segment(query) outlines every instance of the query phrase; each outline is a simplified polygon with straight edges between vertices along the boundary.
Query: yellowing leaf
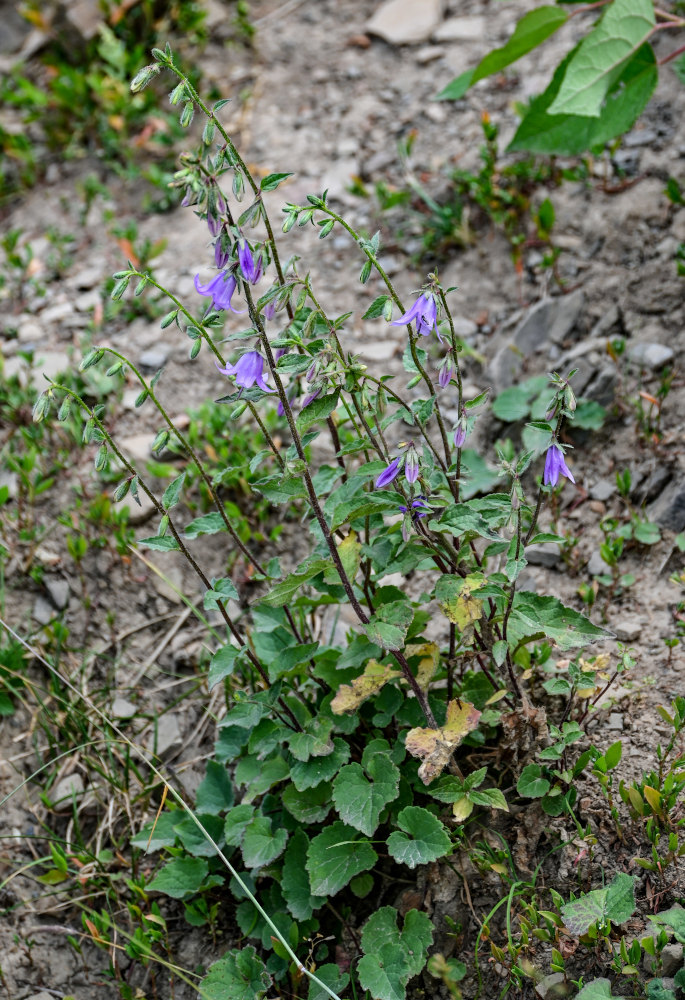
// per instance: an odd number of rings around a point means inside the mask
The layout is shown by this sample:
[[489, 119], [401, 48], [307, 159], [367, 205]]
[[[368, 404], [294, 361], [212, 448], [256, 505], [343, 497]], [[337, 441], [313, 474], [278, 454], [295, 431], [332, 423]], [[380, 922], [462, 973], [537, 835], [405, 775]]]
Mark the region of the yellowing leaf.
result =
[[658, 790], [650, 786], [643, 786], [643, 795], [645, 799], [656, 814], [661, 814], [662, 810], [662, 803], [661, 796]]
[[[357, 540], [357, 536], [356, 532], [351, 530], [347, 536], [341, 541], [337, 548], [342, 564], [350, 581], [354, 581], [360, 565], [361, 559], [361, 543]], [[330, 566], [324, 573], [324, 579], [326, 583], [339, 584], [340, 578], [334, 566]]]
[[379, 692], [388, 680], [400, 676], [400, 672], [395, 670], [389, 665], [381, 664], [372, 659], [368, 662], [362, 675], [352, 681], [351, 685], [342, 685], [339, 689], [331, 703], [331, 709], [334, 714], [342, 714], [355, 711], [365, 700]]
[[584, 688], [577, 690], [577, 696], [582, 699], [587, 699], [591, 697], [594, 693], [596, 689], [596, 685], [592, 687]]
[[444, 727], [437, 729], [414, 728], [407, 734], [406, 747], [411, 754], [423, 761], [417, 772], [424, 784], [428, 784], [442, 773], [454, 750], [469, 732], [475, 729], [481, 714], [472, 704], [453, 700], [448, 704], [446, 721]]
[[420, 661], [417, 670], [416, 679], [419, 686], [422, 690], [426, 691], [437, 669], [439, 661], [439, 647], [434, 643], [427, 643], [418, 645], [412, 645], [406, 648], [408, 655], [412, 657], [420, 657]]
[[473, 624], [482, 617], [482, 601], [471, 595], [482, 586], [483, 578], [481, 574], [472, 574], [462, 579], [456, 578], [452, 576], [442, 577], [436, 588], [436, 597], [441, 609], [451, 623], [456, 625], [462, 634], [462, 639], [468, 639], [473, 631]]
[[499, 689], [485, 702], [485, 706], [497, 703], [509, 694], [507, 689]]

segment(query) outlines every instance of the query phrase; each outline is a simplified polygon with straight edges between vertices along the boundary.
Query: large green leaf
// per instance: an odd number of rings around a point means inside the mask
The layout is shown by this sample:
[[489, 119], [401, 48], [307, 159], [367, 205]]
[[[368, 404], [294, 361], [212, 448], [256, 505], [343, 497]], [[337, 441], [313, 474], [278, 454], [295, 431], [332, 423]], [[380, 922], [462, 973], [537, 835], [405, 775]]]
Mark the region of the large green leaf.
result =
[[290, 783], [282, 793], [282, 803], [291, 815], [301, 823], [309, 825], [313, 823], [322, 822], [326, 817], [332, 808], [331, 795], [331, 788], [328, 782], [322, 782], [313, 788], [309, 788], [305, 791], [298, 791], [294, 784]]
[[[349, 975], [345, 972], [341, 972], [338, 966], [333, 963], [328, 963], [316, 969], [316, 975], [319, 980], [324, 983], [336, 994], [341, 995], [346, 988], [349, 982]], [[308, 1000], [329, 1000], [330, 995], [315, 982], [310, 980], [308, 996]]]
[[364, 955], [358, 964], [358, 973], [362, 987], [370, 992], [374, 1000], [404, 1000], [408, 981], [420, 973], [426, 962], [428, 948], [432, 942], [433, 926], [427, 915], [416, 910], [410, 910], [406, 915], [401, 933], [397, 924], [398, 913], [393, 906], [384, 906], [373, 913], [362, 930], [362, 948]]
[[234, 797], [233, 786], [229, 775], [224, 765], [214, 760], [208, 760], [205, 777], [197, 789], [196, 798], [196, 807], [198, 811], [217, 814], [228, 809], [233, 805]]
[[297, 791], [302, 792], [315, 787], [325, 781], [330, 781], [349, 758], [350, 753], [348, 745], [341, 738], [335, 738], [333, 752], [323, 757], [313, 757], [305, 762], [297, 761], [290, 767], [290, 775]]
[[434, 861], [451, 852], [452, 842], [443, 823], [427, 809], [417, 806], [407, 806], [399, 813], [397, 821], [400, 831], [393, 831], [387, 840], [389, 854], [398, 862], [407, 865], [411, 868]]
[[593, 924], [603, 925], [608, 919], [617, 924], [627, 921], [635, 910], [634, 884], [636, 879], [624, 873], [618, 873], [609, 885], [601, 889], [594, 890], [564, 905], [560, 910], [565, 927], [575, 936], [584, 935]]
[[307, 920], [312, 917], [313, 912], [325, 903], [325, 898], [312, 895], [309, 876], [306, 866], [307, 852], [310, 842], [306, 834], [302, 829], [298, 829], [291, 837], [284, 857], [281, 881], [281, 889], [289, 911], [296, 920]]
[[242, 853], [245, 866], [249, 869], [259, 868], [271, 863], [283, 853], [288, 837], [287, 829], [281, 828], [273, 831], [270, 817], [257, 815], [245, 829], [242, 845]]
[[307, 869], [309, 873], [312, 893], [318, 896], [333, 896], [356, 875], [373, 867], [377, 859], [377, 854], [366, 840], [360, 840], [359, 831], [337, 820], [313, 839], [307, 852]]
[[291, 600], [302, 585], [332, 565], [331, 560], [325, 559], [316, 559], [305, 563], [283, 581], [275, 586], [268, 594], [260, 598], [261, 603], [271, 607], [277, 607], [286, 604]]
[[148, 886], [149, 890], [162, 892], [166, 895], [176, 899], [182, 899], [197, 892], [202, 885], [208, 873], [208, 863], [204, 860], [197, 858], [182, 857], [174, 859], [166, 864]]
[[514, 32], [505, 45], [488, 53], [474, 69], [464, 72], [444, 88], [436, 97], [440, 100], [455, 100], [461, 98], [468, 88], [477, 81], [497, 72], [516, 61], [551, 36], [567, 19], [566, 13], [557, 7], [543, 6], [524, 15], [517, 24]]
[[543, 94], [533, 99], [508, 149], [512, 150], [525, 150], [542, 154], [577, 155], [589, 149], [602, 145], [629, 130], [646, 105], [658, 82], [658, 69], [652, 47], [646, 43], [636, 52], [623, 69], [620, 78], [611, 89], [598, 117], [551, 114], [549, 108], [558, 93], [573, 54], [569, 54], [556, 70], [551, 82]]
[[326, 719], [316, 718], [308, 721], [302, 731], [293, 733], [288, 740], [289, 749], [293, 756], [298, 760], [303, 762], [307, 761], [312, 757], [326, 757], [334, 751], [334, 745], [330, 735], [333, 722], [330, 718]]
[[233, 950], [211, 966], [207, 975], [200, 984], [202, 1000], [261, 1000], [271, 985], [272, 979], [252, 945], [239, 951]]
[[600, 639], [612, 637], [612, 633], [605, 629], [595, 625], [582, 614], [566, 606], [557, 598], [550, 596], [542, 596], [532, 592], [520, 591], [515, 594], [511, 615], [509, 619], [508, 632], [509, 641], [521, 641], [533, 636], [543, 634], [554, 641], [561, 650], [568, 650]]
[[658, 925], [665, 925], [671, 928], [677, 941], [685, 944], [685, 909], [678, 907], [674, 907], [662, 912], [654, 915], [649, 915], [649, 919]]
[[373, 835], [378, 826], [380, 814], [385, 806], [397, 797], [399, 784], [400, 772], [387, 753], [379, 752], [369, 753], [367, 747], [362, 757], [362, 765], [355, 763], [347, 765], [341, 769], [333, 784], [333, 801], [342, 820], [369, 836]]
[[612, 993], [610, 980], [603, 978], [598, 978], [586, 984], [577, 995], [576, 1000], [626, 1000], [623, 995], [618, 996]]
[[584, 39], [571, 59], [558, 94], [550, 107], [550, 114], [571, 114], [583, 116], [599, 117], [604, 99], [613, 85], [618, 79], [624, 66], [645, 42], [651, 34], [655, 21], [653, 0], [612, 0], [596, 28]]
[[364, 629], [369, 639], [384, 649], [398, 650], [403, 647], [408, 628], [413, 619], [414, 613], [411, 605], [402, 601], [395, 601], [381, 606], [372, 617]]

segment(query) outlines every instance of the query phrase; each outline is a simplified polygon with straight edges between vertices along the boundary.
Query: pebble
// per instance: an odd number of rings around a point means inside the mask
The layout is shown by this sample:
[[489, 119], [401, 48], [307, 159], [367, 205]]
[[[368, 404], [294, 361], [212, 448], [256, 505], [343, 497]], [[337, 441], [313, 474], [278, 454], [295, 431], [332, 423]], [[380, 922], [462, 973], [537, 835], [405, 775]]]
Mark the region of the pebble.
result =
[[62, 610], [67, 607], [69, 599], [70, 590], [68, 582], [61, 578], [45, 578], [44, 583], [49, 596], [52, 602], [57, 609]]
[[44, 991], [40, 991], [40, 992], [32, 995], [25, 1000], [54, 1000], [54, 995], [51, 995]]
[[678, 533], [685, 528], [685, 485], [681, 477], [674, 477], [669, 484], [664, 487], [660, 495], [647, 509], [648, 519], [655, 522], [662, 528]]
[[156, 741], [154, 731], [150, 739], [150, 747], [159, 757], [163, 758], [179, 751], [183, 746], [183, 739], [178, 715], [174, 713], [166, 713], [158, 718]]
[[66, 283], [69, 287], [81, 290], [91, 289], [100, 284], [103, 278], [103, 270], [98, 266], [89, 266], [81, 270], [66, 281]]
[[440, 58], [444, 55], [444, 48], [437, 45], [429, 45], [423, 47], [417, 51], [415, 56], [416, 62], [420, 65], [425, 65]]
[[670, 363], [674, 357], [674, 351], [670, 347], [657, 343], [639, 342], [631, 345], [628, 349], [628, 357], [635, 363], [653, 370], [657, 370]]
[[48, 323], [57, 322], [72, 314], [73, 310], [73, 305], [69, 302], [58, 303], [41, 311], [40, 316], [41, 323]]
[[662, 965], [662, 971], [664, 976], [673, 976], [683, 965], [684, 948], [683, 943], [675, 942], [665, 946], [661, 953]]
[[623, 731], [624, 726], [623, 715], [620, 713], [610, 713], [607, 723], [606, 728], [611, 731]]
[[618, 377], [616, 366], [612, 364], [608, 364], [601, 367], [594, 377], [590, 382], [583, 392], [584, 397], [594, 401], [603, 406], [608, 406], [613, 403], [615, 394], [615, 388]]
[[595, 550], [592, 554], [587, 564], [587, 570], [593, 576], [606, 574], [610, 574], [610, 568], [602, 558], [599, 550]]
[[545, 1000], [564, 995], [565, 993], [564, 987], [565, 977], [563, 973], [554, 973], [546, 976], [538, 982], [535, 988], [536, 995]]
[[165, 365], [168, 359], [169, 353], [169, 348], [165, 345], [156, 345], [142, 352], [139, 359], [139, 365], [144, 372], [153, 373], [157, 371]]
[[75, 308], [79, 312], [88, 312], [100, 305], [102, 300], [100, 292], [96, 289], [93, 289], [85, 292], [77, 297], [74, 303]]
[[432, 37], [435, 42], [468, 41], [483, 41], [486, 37], [487, 21], [485, 17], [475, 15], [449, 18], [439, 25], [433, 33]]
[[133, 526], [141, 525], [149, 520], [157, 511], [155, 505], [147, 496], [144, 492], [140, 491], [138, 495], [140, 501], [140, 505], [128, 494], [121, 506], [128, 507], [129, 511], [129, 523]]
[[17, 336], [19, 341], [23, 343], [31, 343], [38, 344], [43, 338], [43, 329], [36, 321], [28, 319], [20, 323], [17, 329]]
[[33, 618], [39, 625], [44, 626], [48, 625], [56, 616], [56, 612], [50, 601], [44, 595], [39, 595], [35, 601], [32, 613]]
[[31, 380], [33, 387], [41, 391], [47, 387], [43, 374], [53, 380], [58, 381], [58, 375], [68, 371], [72, 366], [71, 360], [64, 352], [48, 351], [43, 351], [34, 358]]
[[155, 437], [147, 433], [141, 433], [122, 439], [121, 443], [121, 448], [134, 462], [138, 461], [144, 463], [150, 460], [151, 456], [150, 449]]
[[85, 788], [82, 776], [76, 772], [62, 778], [48, 793], [51, 802], [56, 806], [62, 810], [70, 807], [73, 796], [80, 797], [84, 792]]
[[453, 321], [456, 337], [466, 340], [474, 336], [478, 331], [478, 327], [476, 323], [466, 317], [460, 316], [454, 316]]
[[378, 8], [365, 26], [365, 32], [378, 36], [388, 43], [394, 45], [415, 44], [428, 41], [442, 20], [443, 6], [442, 0], [423, 0], [419, 3], [414, 0], [385, 0]]
[[626, 619], [617, 623], [613, 626], [616, 636], [620, 641], [629, 642], [636, 640], [641, 633], [644, 627], [643, 623], [636, 619]]
[[113, 717], [119, 719], [127, 719], [132, 717], [137, 713], [137, 708], [133, 703], [122, 697], [117, 697], [113, 702], [110, 710]]
[[601, 479], [589, 488], [589, 495], [594, 500], [605, 502], [617, 492], [617, 488], [616, 483], [606, 479]]
[[549, 567], [553, 567], [558, 563], [560, 556], [560, 547], [557, 543], [551, 542], [546, 543], [532, 544], [526, 547], [525, 552], [525, 556], [528, 562], [533, 565], [539, 565]]

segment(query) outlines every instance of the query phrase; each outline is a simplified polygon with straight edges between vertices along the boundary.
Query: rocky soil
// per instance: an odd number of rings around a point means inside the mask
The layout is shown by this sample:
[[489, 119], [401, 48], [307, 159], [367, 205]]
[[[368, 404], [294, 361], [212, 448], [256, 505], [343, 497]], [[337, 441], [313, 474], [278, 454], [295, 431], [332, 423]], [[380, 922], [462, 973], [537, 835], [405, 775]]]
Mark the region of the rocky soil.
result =
[[[666, 66], [656, 93], [638, 124], [612, 158], [592, 160], [589, 178], [535, 193], [554, 202], [561, 288], [541, 267], [538, 249], [528, 249], [517, 274], [506, 239], [486, 221], [473, 217], [474, 241], [439, 264], [460, 331], [471, 351], [465, 362], [468, 385], [498, 391], [529, 375], [577, 367], [577, 392], [609, 410], [602, 431], [573, 433], [572, 467], [577, 486], [566, 486], [555, 527], [576, 539], [566, 559], [548, 548], [531, 554], [525, 584], [581, 608], [578, 587], [605, 570], [599, 555], [601, 517], [626, 510], [616, 488], [616, 473], [631, 469], [631, 504], [663, 530], [659, 544], [628, 549], [620, 567], [636, 579], [605, 611], [618, 640], [633, 647], [638, 666], [610, 695], [588, 730], [601, 746], [621, 737], [626, 780], [648, 766], [666, 730], [654, 707], [684, 692], [685, 656], [679, 646], [670, 655], [663, 641], [675, 634], [674, 608], [683, 595], [669, 577], [685, 563], [673, 539], [685, 528], [684, 434], [685, 279], [677, 275], [674, 253], [685, 237], [685, 209], [673, 206], [663, 193], [669, 176], [685, 180], [685, 89]], [[289, 170], [295, 176], [268, 199], [275, 219], [284, 200], [299, 202], [324, 189], [358, 230], [383, 229], [383, 263], [406, 301], [435, 261], [421, 261], [419, 204], [380, 215], [374, 198], [350, 194], [351, 185], [403, 185], [405, 173], [396, 147], [414, 132], [411, 169], [436, 196], [443, 196], [449, 167], [477, 170], [483, 112], [500, 124], [503, 149], [517, 124], [514, 104], [540, 91], [584, 24], [581, 17], [501, 78], [477, 84], [458, 104], [435, 103], [432, 97], [451, 79], [509, 36], [517, 17], [537, 4], [516, 0], [504, 5], [484, 0], [404, 0], [390, 16], [378, 0], [259, 0], [250, 5], [258, 31], [255, 51], [224, 47], [228, 3], [209, 0], [210, 42], [198, 58], [206, 83], [235, 101], [224, 110], [226, 125], [257, 174]], [[156, 279], [192, 302], [194, 273], [210, 274], [206, 227], [186, 209], [143, 215], [139, 190], [112, 181], [83, 218], [79, 183], [93, 169], [106, 176], [105, 164], [53, 159], [44, 182], [6, 209], [3, 228], [20, 228], [34, 251], [33, 275], [45, 292], [26, 285], [3, 304], [4, 377], [18, 373], [38, 389], [43, 377], [75, 366], [88, 343], [110, 343], [150, 373], [163, 365], [162, 391], [174, 415], [221, 394], [225, 386], [208, 356], [189, 362], [187, 341], [144, 315], [128, 323], [104, 320], [104, 280], [125, 263], [122, 249], [111, 233], [112, 219], [136, 218], [141, 236], [168, 241], [153, 263]], [[102, 624], [106, 610], [114, 615], [116, 666], [111, 677], [94, 667], [88, 675], [107, 709], [122, 721], [137, 713], [132, 729], [176, 768], [188, 790], [195, 788], [213, 733], [199, 696], [173, 707], [199, 654], [197, 630], [174, 590], [137, 559], [115, 562], [104, 552], [87, 560], [84, 573], [94, 609], [84, 613], [79, 579], [63, 550], [63, 530], [53, 519], [73, 501], [73, 482], [48, 493], [38, 512], [51, 526], [36, 555], [46, 571], [40, 587], [25, 575], [18, 547], [5, 568], [4, 619], [40, 648], [43, 628], [60, 615], [86, 651], [101, 649], [109, 637]], [[102, 953], [90, 954], [86, 971], [53, 925], [71, 921], [36, 884], [17, 876], [1, 896], [0, 947], [3, 986], [14, 1000], [70, 995], [82, 1000], [117, 993], [99, 974], [106, 964]], [[372, 280], [363, 290], [356, 278], [361, 262], [354, 243], [342, 233], [319, 243], [317, 231], [295, 229], [282, 241], [285, 255], [301, 254], [329, 315], [355, 310], [343, 333], [345, 346], [379, 371], [401, 372], [404, 329], [359, 318], [382, 288]], [[27, 785], [3, 807], [1, 878], [36, 856], [30, 836], [59, 813]], [[42, 745], [29, 704], [0, 723], [0, 795], [9, 792], [28, 774]], [[132, 383], [111, 412], [123, 447], [132, 458], [146, 462], [157, 425], [151, 415], [135, 409]], [[636, 850], [616, 843], [598, 797], [588, 791], [585, 820], [594, 824], [601, 843], [587, 883], [598, 884], [601, 868], [625, 867]], [[430, 913], [472, 923], [461, 889], [441, 870], [427, 873], [436, 885], [420, 887]], [[640, 427], [635, 406], [639, 391], [654, 395], [668, 366], [674, 373], [657, 434]], [[224, 949], [176, 922], [180, 964], [207, 963]], [[534, 868], [550, 822], [539, 813], [528, 813], [519, 841], [525, 864]], [[57, 278], [49, 268], [48, 226], [76, 236], [71, 261]], [[66, 760], [57, 771], [51, 800], [87, 793], [77, 761]], [[198, 589], [172, 553], [155, 553], [155, 563], [190, 598]], [[495, 438], [518, 433], [490, 417], [477, 426], [476, 445], [492, 461]], [[501, 896], [501, 885], [475, 879], [471, 887], [472, 909], [481, 914]], [[91, 481], [92, 452], [74, 453], [74, 480]], [[660, 908], [685, 893], [682, 862]], [[572, 843], [555, 857], [564, 882], [576, 854]], [[299, 559], [302, 538], [287, 531], [278, 544]], [[139, 538], [151, 533], [150, 510], [135, 511]], [[656, 43], [659, 58], [683, 42], [671, 36]], [[643, 877], [640, 893], [647, 911], [656, 887]], [[623, 338], [626, 352], [616, 361], [606, 344]], [[207, 544], [208, 572], [219, 572], [221, 561]], [[241, 329], [240, 317], [228, 316], [227, 331]], [[497, 970], [490, 969], [492, 994], [499, 992]], [[153, 710], [164, 709], [154, 736]], [[601, 590], [593, 615], [599, 620], [603, 603]], [[34, 349], [32, 368], [22, 354]]]

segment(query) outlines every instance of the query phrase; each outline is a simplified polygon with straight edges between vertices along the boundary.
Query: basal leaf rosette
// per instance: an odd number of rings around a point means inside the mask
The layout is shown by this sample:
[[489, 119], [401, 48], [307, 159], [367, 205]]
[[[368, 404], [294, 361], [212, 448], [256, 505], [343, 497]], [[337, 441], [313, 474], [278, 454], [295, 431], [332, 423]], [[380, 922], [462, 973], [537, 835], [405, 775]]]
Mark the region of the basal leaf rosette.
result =
[[440, 775], [449, 761], [453, 752], [466, 736], [477, 727], [481, 714], [471, 703], [454, 700], [448, 703], [445, 725], [439, 729], [423, 728], [415, 728], [409, 731], [406, 740], [406, 749], [414, 756], [422, 760], [418, 773], [422, 781], [426, 785]]

